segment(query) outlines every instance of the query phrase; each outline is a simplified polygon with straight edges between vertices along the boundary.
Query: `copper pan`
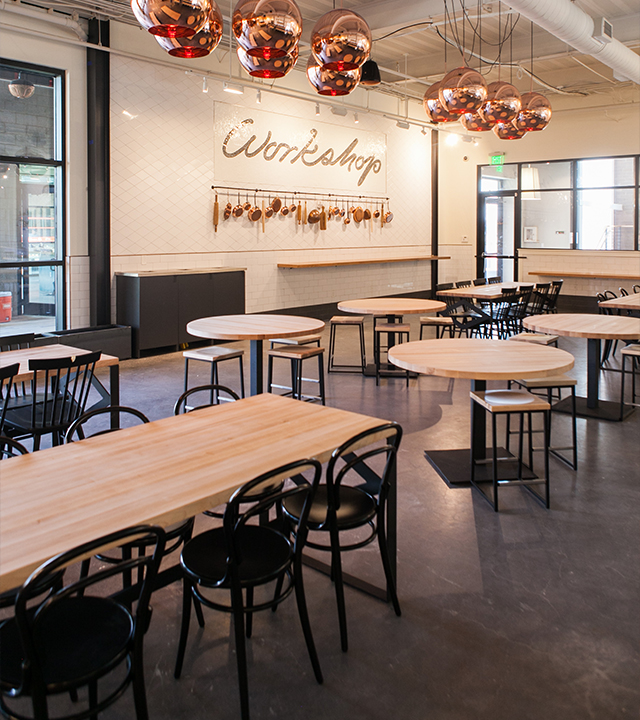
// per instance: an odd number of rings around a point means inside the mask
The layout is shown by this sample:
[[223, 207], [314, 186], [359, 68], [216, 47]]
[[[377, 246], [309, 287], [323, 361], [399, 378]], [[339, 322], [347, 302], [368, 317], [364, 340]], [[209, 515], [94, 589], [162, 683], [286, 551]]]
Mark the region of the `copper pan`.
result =
[[314, 209], [309, 213], [308, 218], [308, 222], [309, 224], [313, 224], [318, 223], [321, 219], [321, 213], [318, 209]]
[[369, 208], [365, 208], [363, 212], [363, 219], [366, 220], [370, 220], [372, 216], [371, 210]]
[[355, 222], [359, 223], [363, 220], [364, 216], [364, 210], [359, 206], [354, 210], [353, 214], [353, 218]]
[[273, 205], [268, 205], [270, 206], [267, 206], [264, 212], [266, 218], [271, 218], [274, 214], [274, 209]]
[[249, 219], [254, 222], [259, 221], [262, 216], [262, 211], [259, 207], [255, 206], [249, 208], [248, 215]]
[[282, 202], [279, 197], [275, 197], [271, 203], [270, 206], [273, 210], [273, 214], [277, 214], [280, 210], [282, 207]]
[[389, 211], [385, 213], [384, 218], [384, 222], [386, 223], [390, 223], [393, 219], [393, 213]]

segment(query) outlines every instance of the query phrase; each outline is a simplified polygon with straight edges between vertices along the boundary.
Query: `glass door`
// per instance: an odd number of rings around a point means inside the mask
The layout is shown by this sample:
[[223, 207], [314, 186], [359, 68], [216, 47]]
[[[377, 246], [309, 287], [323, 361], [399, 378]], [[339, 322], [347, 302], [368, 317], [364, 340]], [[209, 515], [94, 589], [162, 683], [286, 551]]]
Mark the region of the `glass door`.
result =
[[514, 281], [518, 278], [516, 241], [516, 212], [515, 193], [512, 194], [490, 195], [481, 196], [481, 232], [479, 238], [480, 245], [478, 249], [478, 274], [487, 278], [499, 276], [506, 282]]

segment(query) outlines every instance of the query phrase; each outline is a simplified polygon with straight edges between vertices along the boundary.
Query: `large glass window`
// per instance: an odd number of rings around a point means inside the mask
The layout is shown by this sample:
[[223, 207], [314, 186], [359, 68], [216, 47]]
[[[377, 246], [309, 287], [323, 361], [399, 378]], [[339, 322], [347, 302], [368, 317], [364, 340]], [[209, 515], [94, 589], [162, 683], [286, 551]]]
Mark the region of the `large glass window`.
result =
[[64, 328], [63, 296], [64, 282], [63, 274], [64, 240], [62, 216], [63, 201], [62, 98], [62, 73], [40, 68], [19, 66], [0, 61], [0, 309], [0, 335], [50, 331]]

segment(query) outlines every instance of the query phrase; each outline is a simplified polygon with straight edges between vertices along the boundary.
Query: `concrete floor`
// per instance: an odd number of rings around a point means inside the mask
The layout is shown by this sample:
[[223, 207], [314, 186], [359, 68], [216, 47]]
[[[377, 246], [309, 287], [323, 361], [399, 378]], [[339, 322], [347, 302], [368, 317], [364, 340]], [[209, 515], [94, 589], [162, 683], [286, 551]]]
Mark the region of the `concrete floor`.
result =
[[[424, 460], [424, 450], [469, 446], [469, 382], [427, 377], [412, 380], [408, 390], [403, 380], [384, 380], [378, 388], [371, 377], [331, 374], [328, 379], [327, 404], [400, 422], [405, 432], [399, 456], [399, 529], [398, 570], [401, 619], [388, 605], [352, 589], [346, 591], [350, 646], [348, 653], [341, 653], [332, 583], [326, 577], [307, 568], [305, 579], [310, 614], [325, 681], [320, 687], [313, 677], [292, 598], [275, 613], [261, 613], [255, 618], [253, 638], [248, 642], [250, 699], [252, 720], [277, 718], [314, 719], [488, 720], [567, 720], [637, 718], [640, 714], [639, 630], [640, 470], [640, 411], [621, 423], [578, 419], [580, 467], [576, 473], [552, 458], [551, 510], [545, 510], [520, 488], [503, 489], [499, 514], [467, 486], [450, 489]], [[172, 678], [178, 635], [180, 588], [177, 584], [156, 594], [153, 619], [145, 643], [150, 718], [158, 720], [238, 720], [239, 706], [232, 628], [228, 617], [207, 609], [205, 630], [192, 624], [182, 677], [178, 682]], [[169, 415], [184, 382], [181, 352], [122, 362], [121, 402], [135, 406], [154, 419]], [[348, 553], [344, 563], [366, 577], [381, 581], [382, 572], [376, 550]], [[560, 345], [576, 355], [575, 376], [583, 393], [586, 380], [586, 341], [561, 339]], [[130, 692], [101, 718], [134, 718]], [[620, 374], [602, 373], [601, 396], [618, 399]], [[223, 365], [221, 381], [236, 387], [235, 362]], [[357, 345], [341, 338], [341, 345], [353, 362]], [[568, 416], [554, 416], [555, 432], [568, 428]], [[194, 380], [207, 381], [206, 368]]]

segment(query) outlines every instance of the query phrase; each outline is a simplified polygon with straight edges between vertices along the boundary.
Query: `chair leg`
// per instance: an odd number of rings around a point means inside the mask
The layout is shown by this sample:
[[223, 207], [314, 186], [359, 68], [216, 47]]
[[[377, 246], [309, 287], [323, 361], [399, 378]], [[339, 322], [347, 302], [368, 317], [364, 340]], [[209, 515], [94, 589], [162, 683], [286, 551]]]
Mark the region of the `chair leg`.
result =
[[184, 391], [186, 392], [188, 389], [188, 384], [189, 362], [189, 358], [185, 358], [185, 362], [184, 381]]
[[239, 361], [240, 384], [241, 394], [241, 398], [245, 398], [245, 388], [244, 377], [243, 362], [243, 358], [241, 354], [238, 359]]
[[299, 616], [309, 655], [316, 679], [319, 684], [323, 684], [323, 677], [311, 629], [305, 595], [303, 581], [301, 556], [294, 561], [294, 586]]
[[[98, 703], [98, 691], [97, 680], [91, 680], [88, 685], [88, 693], [89, 709], [93, 710], [97, 707]], [[98, 716], [97, 713], [92, 712], [90, 716], [90, 720], [97, 720]], [[136, 716], [137, 714], [137, 708], [136, 710]], [[135, 678], [135, 672], [134, 675]]]
[[364, 327], [363, 323], [358, 326], [359, 332], [360, 345], [361, 353], [361, 361], [362, 371], [364, 374], [366, 367], [366, 351], [365, 346]]
[[[622, 420], [624, 415], [624, 392], [625, 380], [626, 362], [627, 356], [623, 354], [621, 365], [621, 384], [620, 405], [620, 409], [619, 420]], [[634, 366], [632, 361], [632, 375], [634, 371]]]
[[385, 506], [380, 506], [377, 521], [377, 526], [378, 542], [386, 580], [387, 584], [387, 590], [390, 596], [394, 610], [397, 616], [401, 616], [401, 611], [397, 594], [396, 584], [392, 573], [388, 550], [386, 533], [385, 510]]
[[[571, 386], [572, 415], [572, 427], [573, 449], [572, 455], [573, 459], [573, 469], [577, 470], [578, 463], [577, 444], [577, 422], [576, 401], [575, 386]], [[551, 412], [549, 412], [549, 433], [550, 435]]]
[[148, 712], [145, 687], [143, 652], [142, 639], [136, 645], [134, 652], [132, 661], [133, 665], [133, 674], [132, 685], [136, 715], [136, 720], [148, 720]]
[[246, 649], [244, 631], [244, 612], [241, 588], [234, 585], [231, 589], [236, 649], [237, 664], [242, 720], [249, 720], [249, 706]]
[[183, 592], [182, 615], [181, 628], [175, 667], [174, 670], [174, 678], [179, 679], [182, 669], [190, 622], [191, 604], [192, 592], [191, 583], [186, 576], [183, 579]]
[[245, 634], [247, 638], [251, 638], [252, 632], [252, 627], [253, 613], [249, 610], [253, 605], [254, 590], [252, 586], [246, 587], [246, 600], [245, 609], [246, 621]]
[[273, 358], [270, 354], [268, 357], [267, 378], [267, 393], [273, 393], [272, 387], [273, 383]]
[[497, 447], [496, 413], [491, 413], [492, 421], [492, 464], [493, 474], [492, 478], [493, 482], [493, 497], [494, 501], [493, 503], [494, 511], [498, 513], [498, 470]]
[[334, 584], [336, 594], [342, 651], [347, 653], [348, 647], [348, 643], [345, 602], [341, 563], [339, 540], [339, 533], [334, 519], [330, 530], [331, 546], [331, 557], [332, 577]]
[[332, 371], [334, 363], [335, 336], [336, 330], [336, 325], [332, 323], [330, 326], [329, 351], [328, 370], [329, 374]]
[[318, 365], [319, 387], [322, 405], [325, 405], [325, 391], [324, 372], [323, 357], [321, 353], [318, 357]]

